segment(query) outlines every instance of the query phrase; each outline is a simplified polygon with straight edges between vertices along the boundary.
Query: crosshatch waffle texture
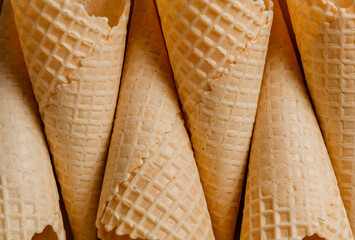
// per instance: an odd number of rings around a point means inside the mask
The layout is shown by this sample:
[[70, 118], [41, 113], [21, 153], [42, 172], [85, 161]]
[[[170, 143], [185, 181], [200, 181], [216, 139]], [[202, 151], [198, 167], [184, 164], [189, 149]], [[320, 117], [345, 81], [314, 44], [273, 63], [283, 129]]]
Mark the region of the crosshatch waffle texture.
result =
[[340, 190], [353, 232], [355, 232], [355, 113], [355, 76], [354, 72], [355, 66], [355, 1], [305, 0], [288, 0], [288, 6], [297, 42], [300, 52], [307, 83], [331, 160], [337, 177]]
[[255, 1], [201, 0], [156, 0], [168, 52], [178, 92], [187, 124], [206, 197], [216, 239], [225, 240], [233, 239], [250, 142], [254, 122], [272, 19], [272, 2], [259, 0]]
[[[40, 233], [49, 225], [59, 240], [65, 239], [61, 213], [59, 207], [59, 199], [58, 192], [47, 146], [42, 130], [41, 124], [24, 61], [13, 18], [10, 0], [5, 0], [0, 19], [0, 240], [8, 240], [32, 239], [35, 233]], [[42, 237], [49, 236], [42, 233]]]
[[[105, 9], [119, 16], [114, 27], [109, 27], [107, 18], [89, 16], [84, 6], [69, 0], [12, 0], [16, 23], [24, 55], [41, 116], [44, 123], [46, 134], [69, 219], [75, 239], [96, 239], [96, 233], [95, 222], [110, 135], [113, 123], [125, 46], [126, 26], [128, 19], [130, 4], [130, 0], [114, 1], [101, 1], [101, 4], [112, 3]], [[90, 7], [91, 1], [81, 1]], [[94, 15], [107, 15], [105, 11]]]
[[274, 0], [274, 18], [265, 68], [252, 142], [248, 172], [241, 237], [242, 240], [279, 239], [299, 240], [315, 234], [325, 239], [345, 239], [349, 240], [353, 238], [350, 226], [337, 184], [336, 179], [326, 147], [310, 101], [290, 38], [278, 3]]
[[96, 223], [99, 230], [99, 237], [103, 239], [121, 239], [117, 236], [126, 236], [122, 239], [178, 239], [184, 240], [193, 239], [199, 240], [206, 239], [214, 239], [211, 222], [205, 198], [187, 132], [184, 126], [167, 54], [164, 46], [164, 42], [153, 0], [136, 0], [132, 15], [132, 20], [126, 52], [122, 82], [111, 141], [97, 221]]

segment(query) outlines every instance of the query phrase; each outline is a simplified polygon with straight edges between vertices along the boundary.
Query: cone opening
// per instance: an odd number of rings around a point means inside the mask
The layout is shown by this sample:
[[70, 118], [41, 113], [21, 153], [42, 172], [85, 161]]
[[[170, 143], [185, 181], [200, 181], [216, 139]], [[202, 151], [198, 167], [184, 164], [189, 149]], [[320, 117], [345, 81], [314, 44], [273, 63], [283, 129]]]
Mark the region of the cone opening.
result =
[[51, 225], [47, 225], [41, 233], [36, 233], [32, 238], [32, 240], [58, 240], [58, 236], [57, 235], [54, 231]]
[[304, 240], [325, 240], [325, 239], [320, 237], [316, 234], [315, 234], [311, 236], [307, 236], [302, 239]]
[[95, 0], [71, 0], [73, 4], [74, 3], [82, 4], [89, 15], [94, 16], [100, 17], [104, 17], [108, 19], [108, 23], [110, 27], [116, 26], [117, 25], [122, 14], [125, 8], [124, 7], [126, 0], [114, 0], [116, 1], [108, 0], [99, 0], [101, 1]]

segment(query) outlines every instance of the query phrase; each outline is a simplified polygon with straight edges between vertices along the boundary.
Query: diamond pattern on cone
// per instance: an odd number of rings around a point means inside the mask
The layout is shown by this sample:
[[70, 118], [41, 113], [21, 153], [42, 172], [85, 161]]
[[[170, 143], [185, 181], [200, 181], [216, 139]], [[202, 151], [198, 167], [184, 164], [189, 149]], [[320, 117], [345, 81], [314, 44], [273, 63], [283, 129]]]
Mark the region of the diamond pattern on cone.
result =
[[355, 65], [355, 37], [355, 1], [332, 1], [328, 0], [316, 1], [307, 0], [303, 1], [289, 0], [288, 5], [293, 27], [300, 52], [308, 88], [312, 99], [325, 141], [338, 182], [341, 194], [353, 232], [355, 232], [355, 172], [355, 146], [354, 142], [355, 136], [355, 104], [354, 95], [355, 87], [354, 83], [355, 79], [354, 71]]
[[0, 239], [31, 239], [36, 233], [40, 233], [45, 229], [49, 230], [37, 235], [44, 237], [54, 236], [59, 240], [65, 239], [62, 216], [60, 211], [58, 191], [46, 142], [43, 134], [40, 120], [20, 46], [13, 17], [10, 1], [5, 0], [0, 19], [0, 147]]
[[340, 194], [335, 176], [307, 91], [285, 23], [278, 3], [275, 0], [274, 18], [265, 68], [250, 154], [241, 237], [242, 240], [251, 239], [285, 239], [296, 240], [309, 236], [317, 235], [323, 239], [353, 239], [350, 226]]
[[209, 213], [190, 143], [181, 114], [171, 71], [157, 15], [152, 0], [136, 0], [134, 6], [124, 65], [124, 68], [113, 133], [111, 140], [99, 210], [96, 224], [99, 230], [99, 238], [106, 239], [214, 239]]
[[233, 239], [243, 184], [246, 165], [264, 66], [266, 53], [272, 20], [272, 1], [187, 0], [156, 0], [158, 8], [167, 49], [184, 115], [191, 136], [191, 140], [212, 221], [214, 232], [216, 239], [225, 240]]
[[100, 1], [100, 5], [110, 4], [108, 8], [97, 9], [99, 15], [110, 16], [110, 10], [119, 17], [116, 26], [110, 27], [107, 18], [91, 16], [88, 15], [82, 3], [90, 10], [90, 6], [98, 3], [91, 1], [57, 0], [12, 0], [16, 23], [24, 55], [41, 116], [44, 123], [45, 131], [70, 223], [75, 239], [84, 240], [96, 239], [96, 231], [95, 222], [108, 146], [113, 123], [125, 46], [126, 28], [130, 7], [130, 0], [116, 1]]

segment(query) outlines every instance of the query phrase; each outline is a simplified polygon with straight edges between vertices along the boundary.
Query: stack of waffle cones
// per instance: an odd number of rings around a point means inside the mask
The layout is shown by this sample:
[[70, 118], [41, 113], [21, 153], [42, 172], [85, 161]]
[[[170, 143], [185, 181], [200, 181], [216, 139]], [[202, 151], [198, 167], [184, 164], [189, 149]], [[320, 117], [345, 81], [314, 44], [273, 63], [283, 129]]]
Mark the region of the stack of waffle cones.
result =
[[15, 24], [9, 0], [5, 0], [0, 19], [0, 239], [65, 239], [61, 213], [59, 207], [59, 197], [47, 146], [42, 130], [35, 102], [16, 31]]
[[300, 52], [307, 83], [331, 160], [333, 165], [342, 197], [354, 233], [355, 231], [355, 114], [355, 77], [354, 73], [355, 65], [355, 44], [354, 40], [355, 30], [355, 2], [350, 0], [287, 0], [293, 27]]
[[[355, 231], [355, 59], [355, 0], [287, 0], [293, 27], [300, 52], [307, 82], [320, 124], [320, 129], [310, 102], [280, 8], [277, 1], [268, 55], [266, 55], [273, 15], [273, 0], [236, 1], [216, 0], [156, 0], [162, 28], [162, 33], [153, 0], [135, 0], [119, 100], [116, 106], [125, 47], [126, 27], [130, 10], [130, 0], [5, 0], [0, 20], [0, 142], [0, 239], [65, 239], [57, 191], [46, 145], [24, 64], [24, 57], [53, 161], [75, 239], [96, 240], [96, 226], [100, 239], [208, 239], [229, 240], [233, 239], [254, 121], [259, 100], [247, 181], [241, 239], [352, 239]], [[115, 110], [116, 114], [100, 201], [99, 198]], [[173, 72], [192, 146], [185, 128], [173, 80]], [[23, 53], [22, 57], [15, 29], [15, 22]], [[14, 12], [14, 22], [10, 6], [11, 1]], [[265, 64], [264, 81], [260, 85]]]
[[305, 85], [279, 5], [275, 2], [274, 19], [268, 51], [252, 143], [247, 181], [241, 239], [302, 239], [308, 235], [312, 239], [352, 239], [353, 237], [331, 164]]
[[111, 140], [103, 187], [97, 220], [100, 239], [214, 239], [209, 213], [187, 132], [184, 126], [167, 54], [164, 46], [164, 42], [153, 0], [136, 0], [133, 9], [131, 26], [127, 46], [124, 68], [113, 133]]
[[[130, 0], [114, 1], [105, 0], [101, 1], [49, 0], [12, 0], [12, 4], [20, 40], [34, 92], [44, 124], [47, 139], [68, 215], [75, 239], [96, 239], [96, 233], [95, 222], [108, 145], [114, 117], [125, 44], [126, 27], [130, 6]], [[91, 14], [105, 17], [88, 16], [87, 11]]]
[[216, 239], [226, 240], [233, 239], [236, 221], [244, 178], [245, 170], [258, 99], [272, 19], [272, 1], [259, 0], [255, 1], [193, 0], [156, 0], [168, 52], [178, 92], [187, 124], [206, 197]]

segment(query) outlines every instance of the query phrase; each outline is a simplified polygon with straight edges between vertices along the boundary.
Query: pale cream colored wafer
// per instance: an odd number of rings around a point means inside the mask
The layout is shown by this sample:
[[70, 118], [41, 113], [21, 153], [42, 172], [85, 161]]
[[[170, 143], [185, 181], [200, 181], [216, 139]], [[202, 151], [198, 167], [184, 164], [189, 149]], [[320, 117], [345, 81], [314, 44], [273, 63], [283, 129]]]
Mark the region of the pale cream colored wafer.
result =
[[[64, 201], [75, 240], [85, 240], [96, 239], [96, 231], [95, 222], [110, 135], [113, 123], [125, 45], [126, 28], [130, 7], [130, 0], [77, 1], [73, 0], [12, 0], [12, 4], [15, 14], [15, 18], [24, 55], [41, 116], [44, 123], [45, 130]], [[97, 16], [89, 16], [86, 9], [92, 14]]]
[[243, 183], [251, 136], [254, 122], [272, 19], [272, 1], [266, 0], [247, 1], [241, 0], [232, 1], [220, 0], [156, 0], [169, 57], [188, 129], [190, 133], [193, 148], [198, 166], [212, 221], [215, 237], [221, 240], [228, 240], [233, 239]]
[[59, 197], [49, 153], [47, 147], [31, 86], [17, 34], [11, 6], [10, 0], [5, 0], [0, 19], [0, 240], [19, 240], [32, 239], [61, 240], [66, 239], [59, 204]]
[[99, 230], [99, 237], [103, 239], [137, 239], [151, 240], [156, 239], [195, 240], [214, 239], [212, 227], [202, 186], [187, 133], [182, 117], [165, 46], [153, 0], [136, 0], [134, 6], [124, 65], [122, 81], [116, 113], [116, 117], [111, 141], [96, 225]]
[[293, 27], [300, 52], [307, 83], [316, 112], [337, 179], [344, 204], [354, 233], [355, 229], [355, 100], [354, 96], [355, 92], [355, 16], [355, 1], [340, 1], [320, 0], [316, 1], [306, 0], [287, 0]]
[[336, 178], [331, 163], [320, 129], [316, 119], [288, 32], [278, 2], [274, 1], [274, 17], [266, 63], [253, 135], [249, 164], [242, 225], [241, 240], [253, 239], [292, 240], [300, 240], [307, 236], [314, 236], [310, 239], [345, 240], [349, 240], [353, 238], [350, 226], [337, 184]]

